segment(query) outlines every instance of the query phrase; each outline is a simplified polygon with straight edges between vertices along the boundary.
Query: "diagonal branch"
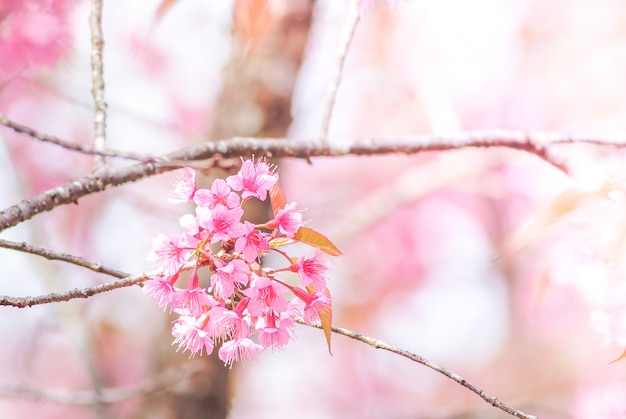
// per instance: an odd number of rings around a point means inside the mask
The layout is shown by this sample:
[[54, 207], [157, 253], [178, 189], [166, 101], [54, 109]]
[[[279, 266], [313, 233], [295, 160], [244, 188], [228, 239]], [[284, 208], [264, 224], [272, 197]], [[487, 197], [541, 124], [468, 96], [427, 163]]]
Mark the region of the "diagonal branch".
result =
[[111, 157], [146, 162], [152, 162], [157, 158], [137, 153], [129, 152], [118, 150], [114, 150], [103, 148], [96, 149], [95, 147], [85, 146], [59, 138], [55, 136], [39, 132], [27, 126], [18, 123], [10, 119], [4, 114], [0, 113], [0, 124], [17, 132], [28, 136], [39, 141], [56, 145], [71, 151], [103, 157]]
[[[0, 306], [10, 306], [22, 308], [38, 305], [72, 300], [78, 298], [86, 298], [115, 289], [139, 284], [152, 276], [160, 274], [160, 272], [144, 273], [132, 276], [71, 255], [59, 254], [45, 249], [39, 248], [22, 243], [15, 243], [2, 240], [0, 244], [4, 247], [35, 254], [51, 259], [64, 261], [89, 268], [97, 267], [97, 271], [115, 276], [124, 275], [123, 279], [102, 284], [92, 287], [71, 290], [63, 293], [53, 293], [32, 297], [20, 297], [0, 296]], [[331, 331], [365, 343], [376, 348], [385, 350], [408, 358], [444, 375], [475, 393], [492, 405], [516, 417], [527, 419], [536, 419], [536, 417], [510, 407], [460, 376], [416, 354], [397, 348], [379, 340], [342, 328], [333, 326]], [[0, 397], [19, 397], [66, 404], [87, 404], [114, 403], [144, 393], [154, 390], [154, 385], [148, 385], [138, 389], [131, 390], [101, 389], [96, 395], [73, 392], [48, 392], [23, 389], [11, 390], [0, 390]], [[301, 320], [296, 320], [301, 324], [306, 324]]]
[[[94, 119], [94, 149], [99, 150], [104, 149], [106, 138], [106, 129], [107, 105], [105, 101], [104, 94], [103, 63], [103, 53], [104, 41], [102, 27], [102, 18], [103, 0], [92, 0], [89, 23], [91, 34], [91, 59], [92, 81], [92, 94], [95, 106]], [[95, 163], [95, 169], [101, 168], [105, 162], [103, 156], [96, 156]]]
[[36, 196], [9, 207], [0, 212], [0, 231], [16, 225], [40, 213], [51, 210], [57, 206], [73, 203], [84, 196], [102, 191], [112, 186], [117, 186], [169, 171], [185, 165], [206, 169], [216, 168], [231, 169], [239, 164], [233, 158], [251, 156], [273, 158], [290, 158], [309, 159], [315, 157], [367, 156], [397, 154], [411, 155], [428, 152], [452, 151], [467, 148], [507, 148], [534, 154], [559, 170], [567, 172], [566, 167], [550, 155], [549, 146], [580, 143], [619, 148], [626, 147], [625, 143], [605, 141], [599, 139], [553, 134], [534, 134], [512, 131], [493, 130], [458, 134], [454, 136], [439, 136], [427, 135], [404, 137], [340, 139], [322, 145], [316, 140], [302, 141], [278, 138], [247, 138], [237, 137], [227, 140], [201, 143], [157, 158], [152, 161], [119, 168], [104, 167], [90, 175], [46, 191]]
[[[493, 406], [515, 417], [526, 419], [537, 419], [537, 417], [516, 409], [502, 402], [495, 397], [487, 393], [461, 376], [444, 368], [421, 356], [405, 350], [395, 347], [384, 342], [344, 328], [332, 326], [332, 332], [336, 333], [367, 344], [375, 348], [385, 350], [404, 357], [423, 365], [447, 377], [473, 392]], [[301, 320], [295, 320], [301, 324], [306, 324]], [[320, 329], [322, 326], [312, 326]]]
[[331, 81], [330, 90], [325, 109], [322, 121], [320, 139], [322, 143], [327, 143], [328, 139], [330, 124], [336, 99], [342, 76], [344, 66], [346, 58], [360, 19], [360, 0], [350, 0], [348, 7], [348, 16], [343, 35], [341, 39], [337, 61], [333, 77]]
[[24, 242], [14, 242], [0, 239], [0, 247], [3, 248], [10, 249], [32, 254], [43, 257], [49, 260], [55, 260], [62, 261], [82, 267], [94, 271], [94, 272], [106, 274], [118, 278], [125, 278], [129, 276], [128, 274], [121, 271], [104, 266], [98, 263], [92, 262], [80, 257], [73, 255], [64, 253], [60, 253], [47, 249], [31, 245]]
[[110, 291], [115, 289], [127, 287], [140, 284], [146, 280], [153, 274], [159, 273], [142, 273], [134, 276], [128, 276], [122, 279], [101, 284], [96, 286], [80, 289], [76, 289], [61, 293], [53, 293], [32, 297], [20, 297], [4, 296], [0, 295], [0, 306], [10, 306], [20, 308], [24, 308], [32, 306], [65, 301], [69, 301], [73, 299], [81, 298], [85, 299], [94, 295]]

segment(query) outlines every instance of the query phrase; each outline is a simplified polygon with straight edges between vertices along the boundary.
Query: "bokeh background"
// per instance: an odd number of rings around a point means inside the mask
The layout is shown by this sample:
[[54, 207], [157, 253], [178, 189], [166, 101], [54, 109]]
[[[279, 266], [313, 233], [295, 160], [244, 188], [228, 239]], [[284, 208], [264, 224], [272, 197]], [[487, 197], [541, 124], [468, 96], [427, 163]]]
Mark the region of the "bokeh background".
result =
[[[569, 166], [570, 177], [533, 155], [505, 149], [469, 150], [402, 156], [277, 161], [287, 198], [303, 207], [310, 226], [330, 237], [346, 254], [333, 260], [329, 284], [334, 297], [334, 323], [420, 354], [457, 373], [512, 406], [546, 418], [626, 418], [626, 360], [611, 364], [626, 348], [624, 265], [624, 155], [619, 149], [580, 145], [551, 146], [552, 158]], [[508, 418], [460, 385], [420, 365], [340, 336], [333, 336], [333, 357], [328, 354], [322, 332], [301, 327], [285, 352], [265, 352], [254, 362], [228, 370], [210, 358], [192, 359], [171, 347], [171, 319], [135, 286], [80, 301], [21, 309], [0, 307], [0, 417], [64, 418], [251, 418]], [[378, 0], [366, 4], [346, 64], [330, 129], [331, 138], [459, 134], [464, 131], [498, 128], [536, 132], [556, 132], [620, 141], [626, 128], [626, 4], [616, 0], [582, 1], [410, 0], [388, 3]], [[262, 0], [104, 1], [105, 70], [108, 147], [158, 155], [204, 141], [245, 135], [317, 139], [347, 15], [349, 1]], [[90, 145], [93, 125], [88, 0], [4, 0], [0, 2], [0, 111], [18, 122], [71, 141]], [[1, 238], [22, 241], [76, 255], [134, 274], [153, 268], [146, 260], [152, 234], [178, 232], [178, 217], [189, 210], [166, 201], [176, 174], [167, 174], [84, 198], [3, 232]], [[0, 203], [2, 208], [89, 173], [94, 159], [30, 140], [5, 128], [0, 129]], [[56, 262], [0, 248], [0, 295], [26, 296], [95, 285], [109, 278]], [[251, 217], [264, 217], [262, 207]]]

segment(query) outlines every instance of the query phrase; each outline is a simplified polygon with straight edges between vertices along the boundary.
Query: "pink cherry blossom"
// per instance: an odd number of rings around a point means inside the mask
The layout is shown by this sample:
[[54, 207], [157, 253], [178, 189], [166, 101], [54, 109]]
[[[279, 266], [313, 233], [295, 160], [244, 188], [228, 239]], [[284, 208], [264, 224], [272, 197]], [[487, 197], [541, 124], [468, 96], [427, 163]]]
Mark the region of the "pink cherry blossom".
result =
[[239, 196], [231, 190], [225, 180], [221, 179], [216, 179], [213, 183], [210, 190], [204, 189], [200, 189], [196, 191], [193, 197], [193, 200], [196, 205], [200, 207], [206, 207], [210, 209], [214, 208], [218, 204], [224, 205], [228, 208], [234, 208], [240, 205], [240, 201]]
[[220, 359], [227, 365], [231, 366], [236, 361], [242, 361], [254, 359], [256, 356], [256, 352], [263, 350], [263, 346], [255, 343], [250, 338], [246, 338], [242, 339], [238, 339], [224, 342], [218, 353]]
[[192, 356], [199, 352], [201, 355], [204, 349], [208, 355], [213, 352], [214, 343], [208, 331], [203, 329], [208, 319], [205, 315], [199, 318], [187, 315], [181, 315], [174, 325], [171, 334], [175, 337], [174, 344], [178, 344], [178, 350], [182, 349], [190, 351]]
[[210, 243], [215, 243], [219, 241], [226, 240], [239, 237], [246, 233], [246, 229], [240, 220], [243, 215], [243, 209], [239, 207], [230, 209], [218, 203], [213, 209], [198, 207], [196, 212], [197, 216], [198, 224], [209, 231], [213, 235]]
[[302, 256], [299, 258], [297, 263], [292, 266], [291, 270], [297, 272], [302, 283], [305, 287], [312, 285], [318, 291], [326, 288], [326, 278], [324, 275], [330, 266], [330, 262], [324, 258], [322, 256], [320, 252], [316, 250], [314, 256], [310, 258], [306, 258]]
[[304, 307], [302, 309], [302, 317], [306, 324], [311, 325], [320, 319], [320, 314], [327, 310], [331, 310], [331, 299], [328, 295], [326, 290], [312, 294], [301, 288], [293, 288], [292, 290], [298, 299], [304, 303]]
[[257, 323], [256, 327], [258, 331], [259, 342], [265, 347], [282, 347], [286, 345], [290, 339], [294, 323], [291, 313], [285, 314], [286, 312], [277, 319], [275, 313], [268, 314], [260, 318]]
[[234, 339], [240, 339], [247, 338], [250, 334], [250, 320], [248, 315], [244, 317], [243, 312], [247, 303], [247, 299], [246, 299], [239, 302], [235, 310], [231, 310], [224, 307], [214, 307], [210, 312], [211, 320], [211, 332], [214, 337], [221, 340]]
[[261, 256], [265, 252], [269, 251], [270, 247], [267, 238], [267, 234], [263, 233], [255, 228], [255, 225], [245, 220], [244, 224], [246, 229], [246, 234], [238, 238], [235, 243], [235, 251], [243, 253], [244, 259], [249, 262], [252, 262]]
[[226, 264], [218, 258], [214, 258], [217, 269], [211, 277], [211, 284], [212, 290], [216, 297], [224, 299], [230, 298], [234, 294], [235, 288], [248, 283], [249, 279], [250, 269], [244, 261], [235, 258]]
[[251, 197], [256, 197], [261, 200], [265, 200], [267, 195], [267, 191], [275, 184], [278, 178], [271, 167], [266, 163], [262, 161], [248, 160], [244, 161], [240, 170], [237, 175], [229, 176], [226, 180], [228, 184], [233, 190], [242, 191], [242, 200]]
[[179, 172], [179, 178], [175, 185], [175, 188], [172, 195], [168, 200], [173, 203], [184, 203], [189, 202], [192, 200], [197, 188], [195, 180], [195, 172], [192, 168], [186, 167]]
[[143, 284], [143, 292], [148, 295], [152, 296], [156, 300], [159, 307], [165, 309], [170, 302], [171, 302], [175, 292], [173, 284], [177, 281], [178, 275], [174, 275], [165, 279], [162, 277], [151, 277]]
[[152, 238], [152, 248], [147, 260], [159, 263], [163, 266], [163, 273], [167, 276], [175, 275], [189, 259], [193, 253], [193, 249], [189, 249], [187, 242], [184, 236], [176, 235], [170, 235], [158, 234]]
[[[269, 190], [279, 178], [266, 162], [247, 160], [238, 175], [213, 182], [211, 189], [197, 189], [193, 170], [185, 168], [176, 187], [174, 202], [192, 201], [196, 204], [195, 215], [187, 214], [179, 218], [182, 234], [168, 236], [161, 234], [154, 237], [150, 259], [162, 265], [163, 275], [146, 280], [144, 292], [156, 299], [160, 308], [168, 307], [180, 316], [173, 326], [172, 332], [179, 349], [189, 350], [192, 354], [213, 351], [216, 343], [222, 343], [218, 355], [227, 365], [254, 358], [257, 352], [269, 347], [280, 348], [286, 345], [292, 336], [296, 317], [301, 316], [308, 325], [318, 321], [331, 309], [330, 295], [327, 290], [325, 274], [330, 264], [317, 251], [313, 257], [295, 259], [278, 248], [296, 241], [291, 239], [303, 224], [301, 212], [295, 209], [296, 203], [290, 203], [278, 211], [275, 218], [263, 224], [242, 222], [243, 210], [240, 204], [251, 197], [266, 199]], [[281, 253], [291, 263], [275, 269], [261, 269], [260, 257], [273, 251]], [[297, 272], [304, 289], [285, 284], [273, 276], [282, 271]], [[175, 290], [174, 285], [180, 272], [191, 265], [193, 269], [186, 290]], [[199, 270], [210, 273], [210, 288], [199, 287]], [[286, 300], [287, 290], [292, 290], [296, 298]], [[255, 333], [259, 344], [250, 339]], [[262, 232], [261, 229], [272, 229], [273, 233]], [[221, 246], [210, 246], [221, 241]]]
[[295, 210], [296, 204], [297, 203], [293, 202], [288, 204], [282, 209], [279, 210], [275, 218], [266, 224], [268, 228], [273, 229], [278, 228], [282, 234], [292, 239], [294, 235], [300, 227], [304, 226], [304, 222], [302, 220], [302, 215], [301, 211]]
[[265, 277], [256, 276], [249, 288], [242, 292], [250, 298], [248, 309], [249, 313], [254, 317], [259, 317], [266, 313], [268, 309], [281, 313], [286, 310], [288, 306], [287, 300], [281, 295], [286, 291], [284, 286]]

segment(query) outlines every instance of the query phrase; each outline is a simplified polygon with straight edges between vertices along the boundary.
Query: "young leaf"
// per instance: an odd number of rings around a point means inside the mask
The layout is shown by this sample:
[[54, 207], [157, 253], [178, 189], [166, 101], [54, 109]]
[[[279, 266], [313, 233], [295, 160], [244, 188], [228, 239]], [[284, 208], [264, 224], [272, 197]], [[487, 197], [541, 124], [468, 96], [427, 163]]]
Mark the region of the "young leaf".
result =
[[280, 186], [278, 182], [277, 182], [270, 188], [269, 193], [272, 209], [275, 218], [278, 214], [278, 211], [284, 208], [287, 204], [286, 197]]
[[626, 358], [626, 348], [624, 351], [619, 357], [614, 360], [608, 363], [610, 364], [614, 363], [623, 359]]
[[322, 251], [332, 256], [339, 256], [343, 254], [329, 239], [320, 233], [312, 229], [305, 227], [300, 227], [294, 236], [294, 239], [311, 246], [317, 248]]
[[[327, 342], [328, 348], [330, 355], [332, 355], [331, 346], [331, 338], [332, 316], [332, 309], [329, 301], [329, 304], [319, 311], [319, 315], [321, 323], [322, 328]], [[328, 290], [325, 290], [326, 295], [330, 297]]]

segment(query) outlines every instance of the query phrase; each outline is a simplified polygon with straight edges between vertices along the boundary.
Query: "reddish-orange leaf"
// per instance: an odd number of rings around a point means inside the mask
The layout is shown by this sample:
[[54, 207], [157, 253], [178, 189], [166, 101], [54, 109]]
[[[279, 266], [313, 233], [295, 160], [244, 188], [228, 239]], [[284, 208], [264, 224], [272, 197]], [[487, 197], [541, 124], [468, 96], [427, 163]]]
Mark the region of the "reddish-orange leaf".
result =
[[329, 239], [320, 233], [312, 229], [305, 227], [300, 227], [298, 231], [295, 233], [294, 238], [300, 242], [305, 243], [322, 251], [332, 256], [339, 256], [343, 254]]
[[269, 194], [273, 213], [275, 217], [278, 215], [278, 211], [284, 208], [287, 204], [286, 197], [280, 186], [278, 182], [276, 182], [269, 191]]
[[162, 0], [159, 5], [156, 12], [156, 20], [159, 20], [163, 18], [163, 17], [176, 2], [178, 0]]
[[621, 355], [617, 358], [609, 363], [610, 364], [614, 363], [623, 359], [626, 358], [626, 348]]
[[[329, 305], [320, 310], [319, 313], [322, 329], [324, 333], [327, 343], [329, 352], [332, 356], [331, 345], [331, 338], [332, 316], [332, 308], [329, 302]], [[325, 292], [328, 297], [331, 297], [327, 289]]]

